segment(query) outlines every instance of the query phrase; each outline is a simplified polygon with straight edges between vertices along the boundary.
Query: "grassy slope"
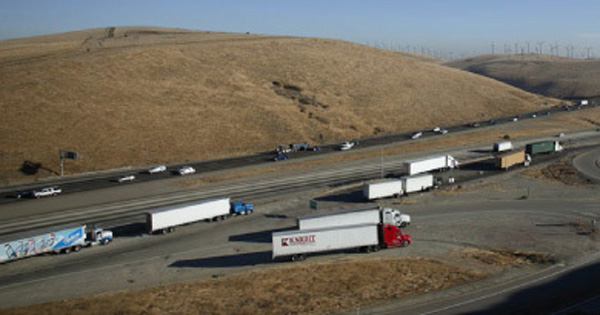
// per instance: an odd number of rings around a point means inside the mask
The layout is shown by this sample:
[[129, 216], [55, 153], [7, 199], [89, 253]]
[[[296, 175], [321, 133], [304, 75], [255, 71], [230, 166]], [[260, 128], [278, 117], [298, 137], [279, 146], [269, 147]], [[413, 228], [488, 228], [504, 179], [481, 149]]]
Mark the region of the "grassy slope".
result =
[[[270, 150], [278, 144], [296, 141], [331, 142], [380, 133], [467, 122], [482, 115], [500, 116], [547, 106], [555, 102], [522, 91], [490, 79], [373, 48], [336, 40], [184, 31], [180, 30], [144, 28], [118, 28], [111, 34], [106, 28], [0, 42], [0, 114], [3, 118], [0, 142], [0, 182], [5, 182], [49, 176], [51, 171], [43, 171], [25, 178], [19, 169], [25, 160], [40, 163], [52, 171], [58, 171], [58, 149], [78, 150], [86, 159], [67, 163], [67, 174], [115, 167], [214, 158]], [[275, 93], [273, 81], [299, 88], [302, 95], [319, 103], [305, 105]]]
[[571, 59], [546, 56], [485, 55], [472, 58], [448, 62], [445, 65], [490, 77], [531, 92], [551, 97], [573, 99], [595, 98], [600, 97], [600, 87], [597, 83], [600, 79], [600, 60], [589, 60]]

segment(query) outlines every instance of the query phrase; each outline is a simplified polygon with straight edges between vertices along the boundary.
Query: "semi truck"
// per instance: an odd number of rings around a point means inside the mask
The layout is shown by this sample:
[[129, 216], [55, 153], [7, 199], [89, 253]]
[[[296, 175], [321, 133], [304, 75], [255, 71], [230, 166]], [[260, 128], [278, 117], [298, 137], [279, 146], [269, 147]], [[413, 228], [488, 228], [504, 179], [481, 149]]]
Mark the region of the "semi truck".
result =
[[563, 148], [559, 141], [542, 141], [540, 142], [531, 143], [527, 144], [525, 149], [526, 153], [532, 156], [537, 154], [557, 152], [563, 150]]
[[383, 208], [377, 205], [372, 205], [364, 207], [341, 210], [327, 213], [302, 216], [297, 218], [297, 227], [301, 230], [340, 226], [364, 224], [388, 224], [400, 227], [404, 227], [409, 225], [411, 221], [410, 215], [404, 214], [395, 209], [389, 208]]
[[432, 156], [413, 160], [405, 161], [404, 164], [404, 170], [405, 174], [410, 175], [414, 175], [431, 171], [438, 170], [442, 170], [456, 168], [460, 165], [455, 158], [450, 155], [440, 155], [438, 156]]
[[529, 154], [525, 153], [525, 150], [520, 150], [516, 151], [500, 154], [495, 156], [495, 164], [496, 168], [500, 169], [507, 170], [512, 166], [522, 164], [525, 166], [529, 166], [530, 162], [531, 162], [531, 158]]
[[83, 248], [99, 244], [103, 245], [110, 243], [113, 239], [113, 232], [96, 227], [88, 229], [86, 225], [79, 225], [81, 226], [57, 228], [50, 230], [33, 231], [21, 236], [17, 235], [11, 240], [3, 241], [0, 244], [0, 263], [11, 261], [33, 256], [49, 253], [64, 253], [77, 252]]
[[275, 232], [272, 233], [272, 259], [288, 257], [293, 261], [304, 260], [307, 254], [355, 249], [365, 252], [377, 251], [382, 248], [389, 248], [393, 247], [406, 246], [412, 243], [410, 235], [402, 233], [401, 229], [394, 225], [382, 224], [360, 224], [362, 225], [338, 226], [307, 230], [294, 230]]
[[232, 216], [251, 214], [254, 210], [253, 204], [248, 204], [242, 201], [232, 203], [229, 198], [215, 198], [215, 199], [187, 202], [187, 203], [172, 205], [152, 210], [146, 213], [146, 224], [149, 234], [161, 233], [166, 234], [174, 231], [176, 226], [178, 226], [200, 221], [220, 221]]
[[429, 174], [421, 174], [419, 175], [411, 176], [407, 176], [401, 177], [403, 192], [404, 190], [404, 194], [407, 194], [415, 192], [424, 191], [431, 189], [434, 185], [434, 179], [433, 175]]
[[402, 181], [397, 179], [386, 179], [382, 180], [379, 180], [367, 182], [363, 184], [363, 195], [365, 199], [369, 200], [373, 200], [382, 198], [393, 197], [397, 197], [403, 194]]
[[513, 145], [512, 142], [508, 141], [504, 141], [502, 142], [498, 142], [494, 143], [493, 147], [493, 151], [496, 152], [498, 152], [509, 151], [513, 149]]

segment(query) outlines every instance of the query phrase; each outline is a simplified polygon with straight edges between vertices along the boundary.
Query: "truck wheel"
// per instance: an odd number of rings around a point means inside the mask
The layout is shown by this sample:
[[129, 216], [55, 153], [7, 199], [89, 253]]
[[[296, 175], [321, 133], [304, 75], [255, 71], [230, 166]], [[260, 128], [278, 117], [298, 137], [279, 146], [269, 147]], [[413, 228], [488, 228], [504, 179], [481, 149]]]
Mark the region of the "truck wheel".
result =
[[165, 235], [169, 233], [168, 230], [169, 229], [162, 229], [161, 232], [164, 236]]
[[63, 249], [63, 253], [65, 254], [69, 254], [71, 251], [72, 250], [71, 247], [66, 247], [68, 248]]
[[409, 245], [409, 242], [407, 240], [403, 240], [402, 243], [402, 247], [405, 247]]
[[372, 247], [372, 251], [374, 252], [378, 252], [380, 249], [379, 245], [375, 245]]
[[81, 245], [78, 245], [74, 247], [73, 250], [75, 252], [79, 252], [81, 249], [82, 248]]

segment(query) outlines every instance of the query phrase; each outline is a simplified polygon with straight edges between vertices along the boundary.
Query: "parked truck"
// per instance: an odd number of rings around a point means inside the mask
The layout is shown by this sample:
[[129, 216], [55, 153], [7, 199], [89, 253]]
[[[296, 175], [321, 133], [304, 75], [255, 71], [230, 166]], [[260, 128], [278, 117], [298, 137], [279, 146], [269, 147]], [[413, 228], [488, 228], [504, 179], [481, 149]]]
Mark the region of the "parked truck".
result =
[[273, 259], [281, 257], [289, 257], [293, 261], [300, 260], [304, 260], [307, 254], [323, 252], [327, 252], [343, 250], [356, 249], [365, 252], [377, 251], [382, 248], [387, 248], [410, 245], [412, 241], [410, 235], [402, 233], [401, 229], [394, 225], [380, 224], [361, 224], [363, 225], [338, 226], [308, 230], [294, 230], [277, 232], [273, 232], [272, 237], [272, 255]]
[[532, 156], [537, 154], [557, 152], [563, 150], [563, 148], [559, 141], [543, 141], [527, 144], [525, 149], [526, 153]]
[[456, 168], [460, 165], [455, 158], [450, 155], [441, 155], [439, 156], [431, 156], [429, 157], [406, 161], [404, 164], [404, 172], [408, 175], [413, 175], [427, 172], [437, 170], [442, 170]]
[[426, 191], [434, 187], [434, 176], [430, 174], [419, 174], [421, 175], [407, 176], [401, 177], [402, 185], [403, 190], [405, 194], [422, 191]]
[[367, 182], [363, 184], [363, 195], [365, 199], [369, 200], [373, 200], [382, 198], [393, 197], [397, 197], [403, 194], [402, 181], [397, 179], [386, 179], [382, 180], [379, 180]]
[[152, 210], [146, 213], [146, 223], [149, 234], [161, 233], [165, 234], [174, 231], [175, 227], [178, 226], [200, 221], [220, 221], [232, 216], [251, 214], [254, 210], [253, 204], [248, 204], [242, 201], [232, 203], [229, 198], [217, 198], [213, 199], [196, 201], [168, 206]]
[[508, 141], [504, 141], [502, 142], [498, 142], [494, 143], [493, 147], [493, 151], [496, 152], [500, 152], [509, 151], [513, 149], [513, 145], [512, 142]]
[[316, 214], [298, 217], [297, 222], [298, 229], [302, 230], [309, 229], [314, 229], [339, 226], [366, 224], [378, 224], [378, 223], [394, 225], [400, 227], [404, 227], [409, 225], [411, 221], [410, 215], [404, 214], [395, 209], [389, 208], [383, 208], [377, 205], [370, 205], [371, 206], [336, 211], [320, 214]]
[[52, 230], [35, 231], [25, 235], [17, 236], [12, 240], [0, 243], [0, 263], [17, 260], [23, 258], [49, 253], [70, 253], [72, 250], [76, 252], [83, 248], [99, 244], [105, 245], [113, 240], [113, 234], [110, 230], [105, 230], [95, 227], [88, 230], [86, 225], [76, 226], [77, 227], [59, 228]]
[[515, 165], [521, 164], [525, 166], [530, 166], [531, 158], [529, 154], [525, 153], [525, 150], [519, 150], [517, 151], [509, 152], [501, 154], [495, 155], [495, 164], [496, 168], [506, 170]]

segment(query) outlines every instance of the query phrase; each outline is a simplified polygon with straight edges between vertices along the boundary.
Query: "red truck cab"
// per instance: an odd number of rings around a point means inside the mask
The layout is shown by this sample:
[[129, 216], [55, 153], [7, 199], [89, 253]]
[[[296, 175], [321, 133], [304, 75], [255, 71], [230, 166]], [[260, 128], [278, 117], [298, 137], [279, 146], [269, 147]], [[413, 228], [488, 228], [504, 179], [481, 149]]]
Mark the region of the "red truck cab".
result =
[[381, 225], [383, 242], [380, 244], [386, 247], [396, 247], [400, 246], [404, 247], [412, 243], [411, 236], [407, 234], [402, 233], [401, 229], [397, 226], [388, 224]]

